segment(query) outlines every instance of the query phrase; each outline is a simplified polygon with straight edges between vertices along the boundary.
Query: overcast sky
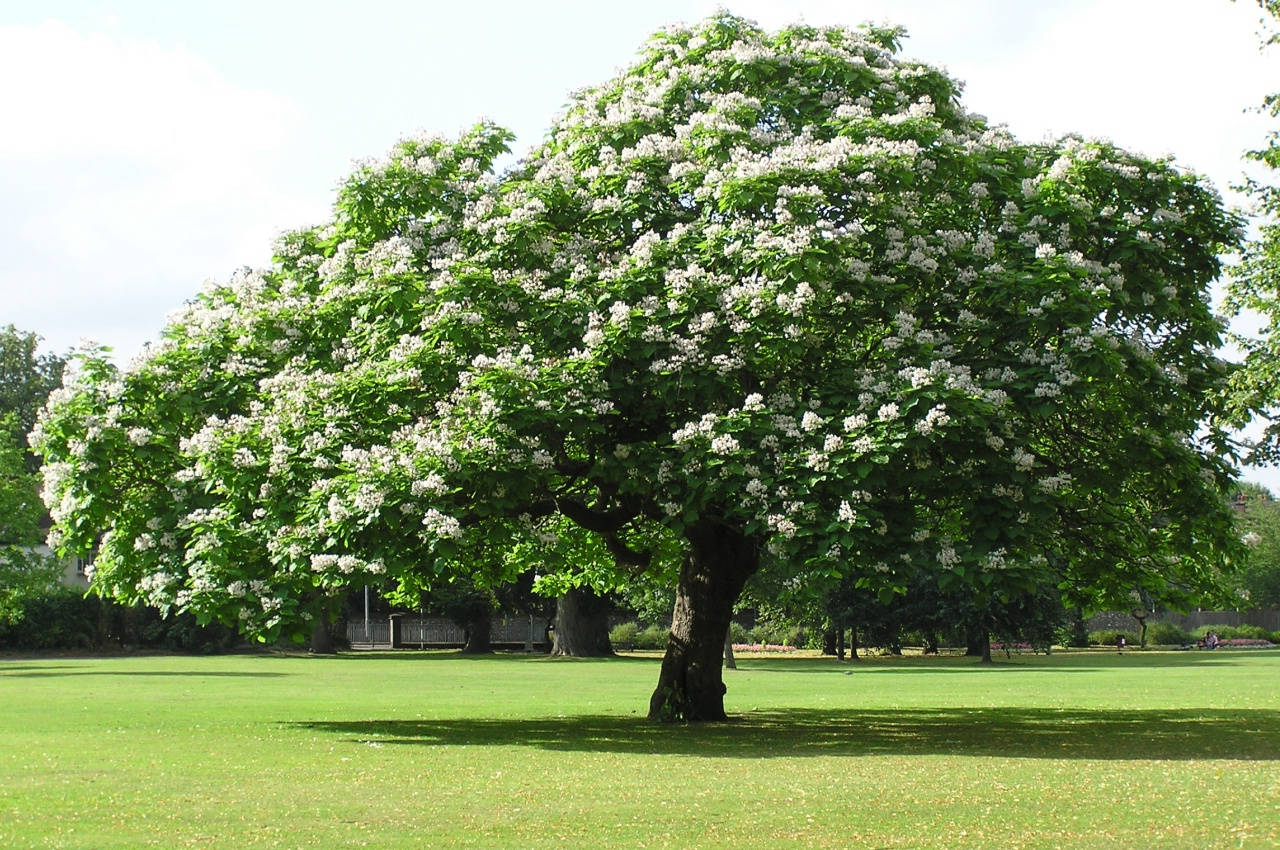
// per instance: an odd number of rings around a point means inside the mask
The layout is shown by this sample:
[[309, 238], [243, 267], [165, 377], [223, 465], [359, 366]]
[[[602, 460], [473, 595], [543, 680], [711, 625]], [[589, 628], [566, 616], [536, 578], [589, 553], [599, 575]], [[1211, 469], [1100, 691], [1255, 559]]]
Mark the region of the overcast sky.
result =
[[517, 153], [537, 141], [572, 89], [602, 81], [629, 62], [648, 34], [671, 21], [694, 22], [722, 6], [774, 28], [799, 20], [814, 24], [892, 22], [908, 28], [904, 54], [943, 67], [966, 83], [965, 104], [1030, 141], [1069, 132], [1102, 137], [1147, 154], [1173, 153], [1184, 166], [1208, 175], [1223, 191], [1240, 176], [1242, 151], [1259, 144], [1268, 125], [1247, 110], [1280, 86], [1280, 49], [1259, 53], [1259, 10], [1252, 0], [954, 0], [647, 0], [638, 4], [579, 0], [430, 2], [288, 0], [0, 2], [0, 285], [5, 299], [0, 321], [44, 336], [48, 350], [63, 351], [86, 337], [108, 344], [126, 362], [208, 278], [223, 279], [239, 266], [266, 264], [275, 233], [325, 219], [336, 184], [355, 159], [382, 154], [400, 137], [421, 129], [452, 135], [485, 116], [517, 132]]

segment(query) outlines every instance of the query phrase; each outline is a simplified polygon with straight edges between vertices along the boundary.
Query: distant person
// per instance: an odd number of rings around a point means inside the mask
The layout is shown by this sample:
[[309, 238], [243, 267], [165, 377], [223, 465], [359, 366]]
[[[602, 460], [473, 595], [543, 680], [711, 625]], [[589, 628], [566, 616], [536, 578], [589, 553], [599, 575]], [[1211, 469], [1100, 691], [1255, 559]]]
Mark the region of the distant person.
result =
[[1125, 635], [1121, 634], [1116, 636], [1116, 642], [1118, 653], [1122, 654], [1125, 648], [1126, 644]]
[[1205, 641], [1206, 648], [1213, 650], [1217, 648], [1220, 642], [1218, 637], [1215, 632], [1210, 631], [1206, 636]]

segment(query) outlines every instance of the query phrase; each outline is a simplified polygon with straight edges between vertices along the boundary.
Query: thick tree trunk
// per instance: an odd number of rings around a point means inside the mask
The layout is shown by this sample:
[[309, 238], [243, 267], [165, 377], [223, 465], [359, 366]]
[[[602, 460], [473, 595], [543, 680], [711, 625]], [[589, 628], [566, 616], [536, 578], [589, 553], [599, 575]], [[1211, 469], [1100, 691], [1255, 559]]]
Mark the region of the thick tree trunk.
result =
[[314, 618], [309, 647], [309, 651], [313, 654], [332, 654], [336, 653], [331, 627], [331, 619], [327, 608], [318, 616]]
[[551, 656], [604, 657], [614, 655], [608, 633], [608, 616], [611, 604], [587, 587], [572, 588], [557, 599]]
[[993, 664], [991, 656], [990, 633], [983, 624], [982, 626], [971, 626], [968, 630], [966, 656], [978, 656], [983, 664]]
[[468, 622], [465, 632], [465, 644], [461, 651], [464, 654], [486, 654], [492, 652], [491, 639], [491, 616], [485, 615]]
[[685, 532], [692, 548], [681, 570], [669, 638], [658, 685], [651, 698], [649, 718], [664, 721], [722, 721], [726, 719], [723, 701], [722, 656], [733, 608], [747, 580], [759, 568], [758, 553], [754, 542], [739, 532], [716, 521], [703, 519]]
[[971, 623], [966, 630], [966, 656], [981, 657], [985, 663], [990, 663], [990, 642], [989, 633], [984, 624]]
[[838, 641], [836, 629], [832, 628], [824, 631], [822, 654], [832, 656], [837, 655], [837, 647]]

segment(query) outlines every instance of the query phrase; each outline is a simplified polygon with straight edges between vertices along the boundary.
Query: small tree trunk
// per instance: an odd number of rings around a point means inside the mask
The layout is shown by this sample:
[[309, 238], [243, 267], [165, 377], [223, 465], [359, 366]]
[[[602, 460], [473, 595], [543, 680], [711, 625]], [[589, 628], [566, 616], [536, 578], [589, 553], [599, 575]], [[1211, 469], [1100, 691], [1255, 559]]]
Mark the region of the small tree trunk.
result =
[[736, 660], [734, 654], [732, 640], [732, 634], [731, 630], [726, 630], [724, 644], [724, 667], [727, 669], [736, 669]]
[[836, 646], [837, 656], [839, 661], [844, 661], [846, 652], [845, 631], [843, 627], [837, 628], [836, 637]]
[[692, 548], [680, 572], [671, 630], [658, 684], [650, 700], [649, 718], [664, 721], [722, 721], [726, 719], [723, 701], [725, 690], [722, 678], [723, 649], [734, 606], [748, 578], [759, 568], [756, 543], [738, 531], [714, 520], [704, 519], [685, 531]]
[[465, 631], [465, 644], [461, 651], [464, 654], [486, 654], [492, 652], [491, 639], [491, 617], [486, 613], [469, 622]]
[[1138, 621], [1140, 629], [1139, 634], [1139, 647], [1145, 650], [1145, 640], [1147, 628], [1145, 611], [1134, 611], [1133, 616]]
[[858, 635], [856, 627], [850, 629], [849, 634], [850, 636], [849, 645], [850, 661], [859, 661], [860, 659], [858, 653]]
[[555, 624], [551, 656], [604, 657], [614, 655], [608, 633], [608, 616], [611, 604], [588, 587], [572, 588], [557, 599]]

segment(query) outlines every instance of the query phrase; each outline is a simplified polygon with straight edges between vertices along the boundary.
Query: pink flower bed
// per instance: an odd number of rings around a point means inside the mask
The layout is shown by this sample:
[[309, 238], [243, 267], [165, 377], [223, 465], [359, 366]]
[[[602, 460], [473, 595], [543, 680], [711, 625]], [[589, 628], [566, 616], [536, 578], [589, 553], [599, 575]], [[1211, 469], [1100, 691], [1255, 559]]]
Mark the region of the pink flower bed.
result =
[[731, 645], [734, 651], [755, 652], [793, 652], [797, 651], [797, 647], [786, 645], [765, 644], [757, 643], [736, 643]]
[[1269, 647], [1273, 645], [1269, 640], [1261, 639], [1233, 638], [1231, 639], [1223, 640], [1219, 642], [1219, 646], [1236, 647]]

